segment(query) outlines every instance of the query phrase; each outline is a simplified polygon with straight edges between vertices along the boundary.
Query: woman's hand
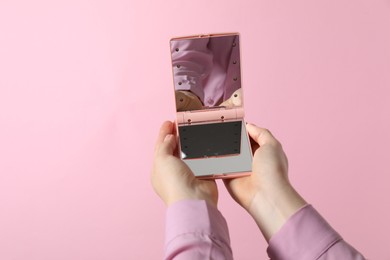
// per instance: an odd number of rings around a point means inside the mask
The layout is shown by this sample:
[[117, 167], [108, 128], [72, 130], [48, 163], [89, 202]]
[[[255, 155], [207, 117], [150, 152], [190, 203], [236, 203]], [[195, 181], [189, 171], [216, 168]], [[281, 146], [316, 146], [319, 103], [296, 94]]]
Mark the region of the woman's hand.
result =
[[198, 180], [187, 165], [175, 155], [177, 144], [177, 138], [174, 132], [175, 125], [171, 122], [165, 121], [161, 127], [155, 148], [155, 154], [151, 178], [152, 184], [155, 191], [165, 203], [168, 206], [177, 201], [189, 199], [192, 200], [205, 200], [215, 206], [217, 206], [218, 196], [218, 192], [216, 184], [214, 180]]
[[252, 148], [254, 155], [252, 169], [252, 175], [234, 179], [225, 180], [225, 185], [233, 198], [239, 204], [249, 212], [255, 220], [267, 240], [280, 229], [287, 219], [306, 203], [294, 189], [291, 185], [288, 179], [288, 161], [280, 143], [269, 131], [251, 124], [247, 124], [247, 129], [250, 136], [254, 141]]

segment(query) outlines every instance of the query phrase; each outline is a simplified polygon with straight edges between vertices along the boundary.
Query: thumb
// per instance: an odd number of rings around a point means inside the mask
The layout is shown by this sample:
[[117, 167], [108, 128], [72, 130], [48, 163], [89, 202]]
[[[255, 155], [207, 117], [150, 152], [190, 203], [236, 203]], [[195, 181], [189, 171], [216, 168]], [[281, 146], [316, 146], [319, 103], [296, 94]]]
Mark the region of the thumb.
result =
[[248, 133], [252, 139], [256, 142], [261, 146], [262, 146], [268, 143], [276, 143], [278, 142], [268, 129], [261, 128], [256, 126], [256, 125], [248, 123], [246, 126]]
[[160, 155], [173, 155], [174, 151], [176, 147], [176, 142], [175, 137], [173, 134], [170, 134], [166, 135], [163, 141], [160, 145], [159, 152]]

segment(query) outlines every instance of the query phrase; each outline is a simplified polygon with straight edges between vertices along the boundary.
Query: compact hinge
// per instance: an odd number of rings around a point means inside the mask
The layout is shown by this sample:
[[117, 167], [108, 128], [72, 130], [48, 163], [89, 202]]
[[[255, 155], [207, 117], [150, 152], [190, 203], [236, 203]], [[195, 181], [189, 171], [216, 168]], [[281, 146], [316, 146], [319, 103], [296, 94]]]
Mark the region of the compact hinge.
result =
[[232, 108], [218, 107], [220, 108], [216, 108], [205, 110], [198, 110], [179, 112], [177, 114], [177, 123], [180, 124], [203, 123], [201, 122], [212, 122], [230, 120], [234, 120], [243, 119], [244, 115], [244, 111], [242, 107]]

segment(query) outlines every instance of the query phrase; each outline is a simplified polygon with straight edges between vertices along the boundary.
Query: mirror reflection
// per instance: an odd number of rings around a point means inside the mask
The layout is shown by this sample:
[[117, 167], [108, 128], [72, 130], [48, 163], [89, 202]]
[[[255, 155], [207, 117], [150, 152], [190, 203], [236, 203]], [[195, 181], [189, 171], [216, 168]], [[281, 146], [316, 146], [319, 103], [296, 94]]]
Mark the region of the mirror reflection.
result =
[[229, 34], [227, 35], [221, 35], [201, 36], [172, 39], [171, 44], [172, 63], [173, 69], [175, 90], [176, 108], [178, 112], [182, 111], [207, 109], [215, 107], [227, 107], [242, 106], [243, 102], [241, 89], [240, 66], [239, 34]]

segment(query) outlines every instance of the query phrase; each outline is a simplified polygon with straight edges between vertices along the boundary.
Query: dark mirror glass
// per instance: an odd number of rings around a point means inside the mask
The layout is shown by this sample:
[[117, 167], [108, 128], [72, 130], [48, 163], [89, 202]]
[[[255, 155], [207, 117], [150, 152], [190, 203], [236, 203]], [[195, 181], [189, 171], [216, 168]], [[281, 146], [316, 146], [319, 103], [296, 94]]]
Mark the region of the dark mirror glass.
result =
[[179, 126], [179, 135], [181, 147], [181, 159], [187, 159], [204, 158], [224, 156], [232, 155], [236, 155], [240, 153], [241, 139], [241, 135], [242, 121], [237, 121], [233, 122], [229, 122], [206, 124]]

